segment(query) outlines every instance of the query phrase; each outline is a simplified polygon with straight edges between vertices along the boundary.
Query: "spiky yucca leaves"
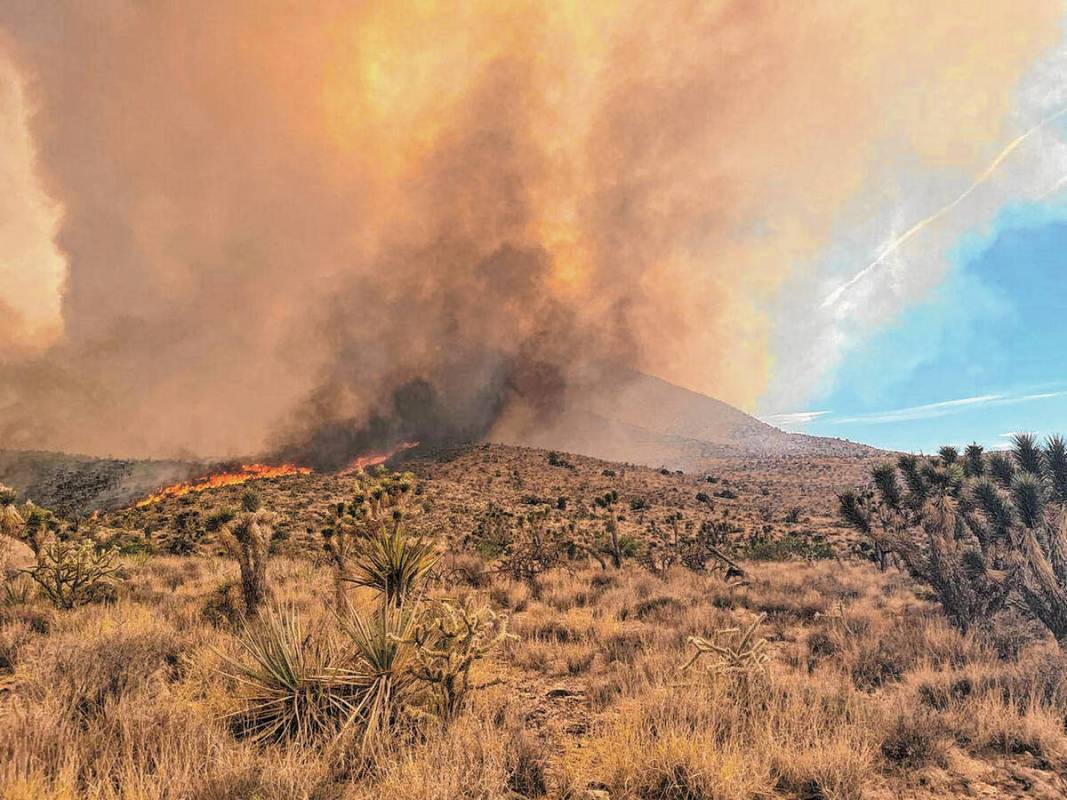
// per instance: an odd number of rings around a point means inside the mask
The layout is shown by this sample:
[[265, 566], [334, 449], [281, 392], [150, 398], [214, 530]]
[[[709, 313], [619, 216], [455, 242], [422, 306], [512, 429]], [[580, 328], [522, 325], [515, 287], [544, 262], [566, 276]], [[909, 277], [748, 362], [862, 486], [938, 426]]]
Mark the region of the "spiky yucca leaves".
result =
[[872, 516], [868, 497], [851, 490], [838, 494], [839, 508], [839, 514], [846, 523], [859, 532], [865, 534], [871, 534]]
[[34, 580], [55, 606], [62, 609], [69, 609], [111, 597], [122, 575], [117, 550], [98, 548], [91, 540], [71, 541], [55, 540], [44, 545], [37, 555], [37, 564], [24, 572]]
[[250, 617], [256, 616], [267, 599], [269, 590], [268, 579], [269, 549], [277, 514], [258, 508], [258, 496], [246, 494], [244, 507], [255, 506], [255, 510], [247, 510], [219, 530], [219, 540], [232, 557], [237, 560], [240, 568], [246, 614]]
[[52, 512], [28, 502], [22, 512], [25, 522], [21, 537], [22, 541], [29, 546], [35, 554], [39, 554], [41, 549], [60, 529], [59, 524]]
[[350, 681], [340, 670], [340, 658], [332, 641], [320, 635], [307, 634], [293, 609], [270, 610], [254, 623], [247, 623], [237, 638], [240, 654], [237, 658], [223, 654], [225, 674], [238, 683], [238, 708], [228, 715], [239, 733], [256, 741], [295, 740], [306, 744], [341, 732], [357, 715], [363, 696], [361, 683]]
[[[985, 458], [976, 444], [968, 449], [963, 476], [954, 473], [955, 464], [921, 462], [914, 456], [901, 457], [900, 469], [910, 489], [902, 502], [893, 495], [891, 476], [882, 468], [873, 473], [879, 496], [844, 493], [840, 499], [840, 514], [851, 526], [895, 551], [914, 576], [932, 586], [952, 622], [965, 629], [982, 622], [1002, 607], [1011, 592], [1017, 592], [1035, 619], [1040, 620], [1061, 643], [1067, 642], [1067, 445], [1061, 436], [1049, 437], [1042, 448], [1031, 434], [1017, 434], [1011, 454], [994, 453]], [[982, 458], [983, 464], [969, 464]]]
[[956, 463], [959, 458], [959, 452], [957, 448], [946, 444], [939, 449], [939, 456], [943, 464], [948, 465]]
[[409, 715], [419, 698], [420, 688], [413, 671], [415, 657], [412, 635], [422, 607], [416, 602], [394, 606], [383, 599], [374, 612], [364, 616], [349, 606], [337, 617], [352, 646], [350, 667], [337, 675], [359, 690], [360, 697], [356, 710], [362, 729], [359, 747], [363, 755], [370, 755], [391, 731]]
[[1036, 437], [1032, 434], [1026, 433], [1017, 433], [1012, 438], [1012, 453], [1016, 466], [1023, 471], [1035, 476], [1041, 476], [1043, 472], [1044, 461], [1042, 452], [1038, 445]]
[[473, 664], [487, 655], [512, 636], [507, 633], [508, 616], [495, 613], [486, 606], [477, 606], [469, 596], [462, 604], [443, 601], [436, 603], [422, 616], [414, 627], [410, 641], [415, 647], [415, 677], [431, 686], [432, 694], [431, 711], [443, 719], [452, 718], [461, 708], [470, 691], [489, 685], [471, 686], [470, 675]]
[[988, 471], [1001, 487], [1009, 489], [1015, 476], [1015, 466], [1010, 456], [1002, 453], [993, 453], [988, 460]]
[[[970, 501], [960, 496], [965, 482], [964, 468], [958, 459], [920, 459], [912, 454], [898, 458], [896, 470], [892, 465], [882, 465], [871, 470], [875, 491], [861, 495], [854, 492], [845, 492], [839, 496], [839, 514], [849, 525], [872, 540], [880, 556], [885, 553], [895, 554], [914, 577], [932, 588], [952, 623], [964, 631], [985, 623], [1005, 604], [1010, 588], [1002, 544], [982, 527], [978, 533], [968, 521]], [[897, 476], [898, 470], [906, 488], [902, 489]]]
[[1054, 498], [1060, 502], [1067, 502], [1067, 443], [1063, 436], [1054, 435], [1047, 438], [1045, 449], [1045, 460], [1047, 475]]
[[402, 518], [398, 516], [389, 523], [384, 524], [372, 533], [370, 537], [360, 542], [355, 554], [350, 558], [349, 573], [342, 579], [353, 585], [372, 588], [380, 592], [388, 604], [398, 607], [414, 595], [415, 591], [438, 561], [438, 556], [433, 542], [408, 534], [402, 523]]
[[964, 468], [966, 476], [970, 478], [976, 478], [985, 475], [984, 448], [975, 442], [966, 447], [964, 455]]
[[438, 558], [433, 541], [408, 533], [405, 522], [409, 514], [409, 502], [416, 490], [414, 478], [410, 473], [396, 473], [361, 479], [357, 493], [349, 504], [340, 503], [333, 510], [323, 531], [324, 549], [334, 569], [337, 607], [343, 610], [346, 602], [343, 589], [345, 585], [367, 587], [379, 591], [391, 605], [399, 606], [409, 597], [437, 563]]
[[1036, 444], [1033, 436], [1019, 435], [1015, 437], [1012, 456], [1024, 472], [1016, 477], [1011, 486], [1009, 498], [1014, 512], [1014, 523], [1011, 532], [1020, 572], [1019, 590], [1031, 613], [1045, 625], [1062, 645], [1067, 642], [1067, 511], [1058, 484], [1062, 467], [1064, 443], [1061, 436], [1049, 437], [1043, 450], [1038, 450], [1035, 457]]

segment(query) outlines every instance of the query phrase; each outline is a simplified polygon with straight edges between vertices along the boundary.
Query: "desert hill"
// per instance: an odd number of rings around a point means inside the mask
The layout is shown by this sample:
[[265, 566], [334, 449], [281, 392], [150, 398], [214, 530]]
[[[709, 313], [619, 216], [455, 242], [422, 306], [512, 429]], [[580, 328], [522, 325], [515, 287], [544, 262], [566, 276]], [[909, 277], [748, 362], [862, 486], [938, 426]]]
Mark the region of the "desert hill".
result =
[[13, 487], [28, 499], [62, 514], [77, 513], [118, 506], [131, 502], [156, 487], [185, 480], [203, 469], [203, 465], [192, 462], [172, 461], [154, 461], [90, 457], [49, 452], [0, 450], [0, 483]]
[[571, 388], [561, 411], [551, 418], [524, 418], [517, 414], [504, 417], [489, 438], [503, 443], [566, 451], [608, 460], [694, 471], [705, 469], [722, 458], [814, 457], [819, 458], [870, 458], [881, 451], [845, 440], [787, 433], [718, 400], [646, 374], [630, 373], [617, 382], [580, 385]]
[[[877, 449], [843, 440], [786, 433], [725, 403], [644, 374], [631, 373], [609, 384], [579, 384], [570, 390], [561, 411], [549, 417], [523, 418], [519, 413], [505, 414], [487, 438], [494, 443], [576, 454], [607, 461], [695, 473], [733, 474], [766, 487], [797, 481], [797, 475], [808, 475], [806, 494], [825, 494], [827, 473], [841, 469], [833, 463], [840, 461], [851, 478], [862, 473], [863, 464], [881, 454]], [[0, 482], [61, 513], [82, 513], [125, 506], [156, 489], [219, 469], [204, 462], [168, 460], [154, 461], [88, 457], [42, 452], [0, 450]]]

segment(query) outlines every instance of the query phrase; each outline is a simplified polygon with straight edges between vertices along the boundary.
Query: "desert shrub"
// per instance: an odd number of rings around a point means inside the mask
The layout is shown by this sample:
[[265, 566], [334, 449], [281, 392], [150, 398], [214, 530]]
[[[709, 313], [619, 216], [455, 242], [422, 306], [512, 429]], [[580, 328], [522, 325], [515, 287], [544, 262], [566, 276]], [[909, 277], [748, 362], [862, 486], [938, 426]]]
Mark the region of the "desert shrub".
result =
[[474, 531], [470, 534], [465, 542], [485, 558], [497, 558], [505, 554], [513, 543], [513, 516], [495, 504], [490, 502], [486, 509], [477, 518]]
[[13, 491], [0, 485], [0, 533], [10, 538], [19, 539], [25, 523], [24, 519], [15, 505], [16, 496]]
[[36, 594], [36, 584], [30, 576], [25, 573], [16, 573], [2, 582], [0, 598], [5, 606], [13, 606], [24, 605], [32, 601]]
[[573, 465], [568, 461], [559, 453], [555, 451], [550, 451], [547, 457], [547, 462], [550, 466], [571, 469], [573, 469]]
[[223, 507], [212, 512], [204, 519], [204, 531], [211, 533], [216, 533], [222, 529], [236, 518], [237, 512], [232, 509], [227, 507]]
[[201, 522], [200, 512], [194, 509], [187, 509], [180, 512], [174, 517], [172, 535], [166, 546], [167, 551], [174, 555], [187, 555], [193, 553], [204, 536], [205, 529]]
[[59, 530], [59, 524], [50, 511], [28, 502], [21, 510], [15, 504], [16, 495], [13, 491], [0, 485], [0, 534], [26, 545], [37, 555], [41, 549]]
[[891, 718], [882, 734], [881, 753], [893, 765], [910, 770], [917, 769], [930, 765], [945, 766], [949, 741], [943, 721], [937, 714], [912, 708], [905, 708]]
[[245, 615], [244, 605], [240, 585], [235, 582], [227, 582], [218, 587], [209, 595], [202, 608], [201, 615], [204, 621], [215, 627], [220, 627], [237, 624]]
[[832, 559], [836, 555], [832, 547], [821, 534], [806, 532], [795, 532], [777, 538], [761, 537], [754, 538], [741, 545], [736, 551], [736, 555], [742, 559], [757, 561], [782, 561], [798, 559], [805, 560], [819, 560]]
[[37, 564], [25, 571], [38, 585], [46, 597], [58, 608], [69, 609], [113, 597], [122, 574], [121, 566], [117, 563], [117, 552], [110, 548], [100, 548], [89, 539], [77, 541], [53, 541], [43, 546], [38, 554]]

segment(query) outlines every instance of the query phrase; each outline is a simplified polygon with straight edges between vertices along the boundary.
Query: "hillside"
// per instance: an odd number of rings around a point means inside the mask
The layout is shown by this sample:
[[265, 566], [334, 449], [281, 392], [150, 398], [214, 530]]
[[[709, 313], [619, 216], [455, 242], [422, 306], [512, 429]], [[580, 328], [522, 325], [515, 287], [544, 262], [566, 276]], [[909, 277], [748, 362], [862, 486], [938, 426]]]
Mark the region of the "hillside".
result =
[[0, 483], [11, 486], [29, 499], [62, 514], [76, 514], [103, 508], [115, 507], [131, 502], [157, 487], [184, 481], [204, 467], [196, 463], [175, 461], [150, 461], [89, 457], [48, 452], [0, 450]]
[[[586, 384], [571, 388], [561, 411], [553, 416], [524, 419], [519, 412], [504, 415], [488, 438], [496, 443], [578, 454], [609, 461], [695, 473], [744, 474], [748, 479], [769, 489], [802, 482], [808, 495], [826, 495], [826, 473], [843, 470], [852, 477], [862, 474], [863, 463], [883, 455], [879, 450], [843, 440], [786, 433], [719, 401], [646, 375], [632, 373], [609, 386]], [[223, 468], [190, 461], [145, 461], [93, 458], [53, 453], [0, 450], [0, 482], [11, 486], [40, 503], [63, 513], [81, 513], [124, 506], [156, 489]], [[425, 453], [414, 451], [425, 461]]]
[[630, 373], [612, 384], [578, 384], [570, 389], [559, 413], [546, 420], [543, 416], [525, 417], [518, 411], [504, 417], [490, 434], [493, 441], [567, 451], [611, 460], [694, 471], [705, 468], [715, 461], [726, 458], [777, 457], [864, 458], [879, 454], [874, 448], [840, 439], [788, 433], [763, 422], [723, 402], [645, 374]]

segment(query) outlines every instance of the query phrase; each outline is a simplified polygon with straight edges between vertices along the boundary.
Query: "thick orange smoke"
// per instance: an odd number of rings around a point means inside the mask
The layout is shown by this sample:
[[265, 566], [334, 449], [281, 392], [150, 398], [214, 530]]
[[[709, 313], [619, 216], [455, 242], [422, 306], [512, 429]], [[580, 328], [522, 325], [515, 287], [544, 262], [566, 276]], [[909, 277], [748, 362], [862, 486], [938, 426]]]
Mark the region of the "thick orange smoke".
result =
[[[498, 3], [197, 1], [15, 2], [0, 6], [0, 43], [23, 77], [40, 184], [63, 209], [55, 244], [69, 266], [62, 297], [62, 334], [45, 357], [9, 359], [0, 376], [0, 444], [128, 454], [244, 454], [369, 422], [389, 445], [442, 423], [463, 434], [481, 430], [514, 398], [553, 405], [539, 393], [606, 364], [643, 369], [739, 405], [750, 406], [769, 376], [767, 305], [786, 274], [828, 243], [841, 207], [859, 202], [869, 173], [904, 157], [951, 169], [976, 170], [995, 145], [1017, 77], [1055, 35], [1056, 0], [813, 2]], [[349, 456], [372, 441], [356, 435]]]

